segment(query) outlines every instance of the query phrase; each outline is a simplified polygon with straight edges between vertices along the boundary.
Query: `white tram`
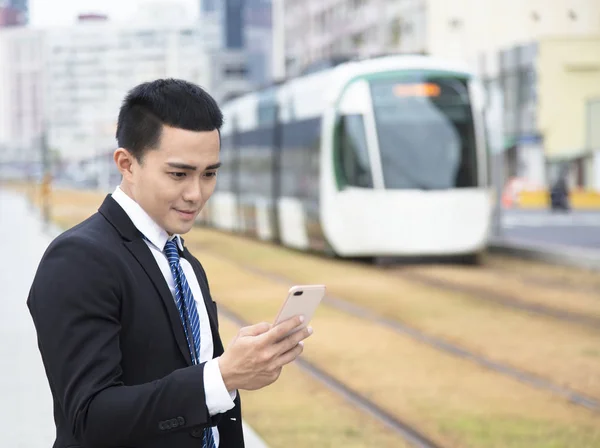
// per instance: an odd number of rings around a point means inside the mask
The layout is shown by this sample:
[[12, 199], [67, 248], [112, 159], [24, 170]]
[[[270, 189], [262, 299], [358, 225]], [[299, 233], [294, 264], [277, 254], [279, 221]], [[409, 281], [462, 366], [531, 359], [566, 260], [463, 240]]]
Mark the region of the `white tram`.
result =
[[485, 248], [490, 230], [493, 197], [489, 176], [482, 86], [464, 66], [426, 56], [399, 55], [344, 62], [333, 67], [235, 98], [222, 106], [225, 121], [222, 131], [222, 168], [218, 175], [217, 189], [200, 217], [202, 222], [220, 229], [244, 233], [263, 240], [273, 240], [289, 247], [331, 253], [342, 257], [465, 256], [477, 254]]

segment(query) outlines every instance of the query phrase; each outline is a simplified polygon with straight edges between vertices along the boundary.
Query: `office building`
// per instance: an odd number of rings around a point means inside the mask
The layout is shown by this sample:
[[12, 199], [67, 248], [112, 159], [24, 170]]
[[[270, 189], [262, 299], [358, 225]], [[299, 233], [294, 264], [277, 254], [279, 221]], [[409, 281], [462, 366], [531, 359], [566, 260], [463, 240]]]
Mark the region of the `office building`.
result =
[[0, 145], [5, 156], [14, 159], [30, 160], [39, 159], [44, 113], [43, 109], [44, 99], [44, 44], [43, 33], [38, 30], [33, 30], [23, 27], [0, 29]]
[[244, 51], [247, 56], [248, 65], [243, 70], [251, 83], [257, 87], [271, 82], [272, 37], [271, 0], [200, 0], [200, 19], [202, 23], [210, 22], [219, 30], [221, 38], [221, 49]]
[[23, 26], [27, 24], [29, 15], [28, 12], [29, 7], [28, 0], [0, 0], [0, 28], [6, 27]]
[[185, 79], [206, 88], [219, 103], [231, 96], [248, 91], [250, 86], [246, 78], [247, 57], [243, 50], [221, 50], [217, 28], [195, 22], [190, 25], [158, 24], [133, 26], [102, 21], [84, 21], [74, 26], [43, 30], [20, 28], [0, 31], [0, 144], [18, 151], [35, 148], [45, 125], [49, 147], [63, 159], [74, 160], [83, 159], [114, 149], [116, 124], [120, 104], [127, 91], [141, 82], [170, 77]]
[[50, 128], [49, 142], [63, 153], [74, 157], [87, 155], [113, 147], [118, 109], [126, 92], [139, 83], [159, 78], [174, 77], [188, 80], [208, 89], [217, 101], [223, 101], [227, 96], [248, 90], [248, 85], [244, 75], [239, 73], [238, 67], [245, 64], [245, 54], [240, 51], [213, 51], [216, 45], [198, 24], [180, 27], [169, 25], [138, 28], [107, 23], [103, 24], [89, 24], [72, 28], [48, 31], [47, 82], [47, 110]]

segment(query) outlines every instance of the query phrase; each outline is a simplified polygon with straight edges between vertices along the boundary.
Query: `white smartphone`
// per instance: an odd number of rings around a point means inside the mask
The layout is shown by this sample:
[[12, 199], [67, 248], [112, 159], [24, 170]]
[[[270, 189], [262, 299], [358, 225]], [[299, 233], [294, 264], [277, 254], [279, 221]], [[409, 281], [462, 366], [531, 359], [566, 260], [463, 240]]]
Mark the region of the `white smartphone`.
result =
[[301, 326], [288, 333], [291, 334], [307, 326], [311, 320], [319, 304], [325, 296], [326, 288], [324, 285], [295, 285], [290, 288], [286, 299], [277, 315], [274, 325], [278, 324], [297, 315], [303, 315], [305, 319]]

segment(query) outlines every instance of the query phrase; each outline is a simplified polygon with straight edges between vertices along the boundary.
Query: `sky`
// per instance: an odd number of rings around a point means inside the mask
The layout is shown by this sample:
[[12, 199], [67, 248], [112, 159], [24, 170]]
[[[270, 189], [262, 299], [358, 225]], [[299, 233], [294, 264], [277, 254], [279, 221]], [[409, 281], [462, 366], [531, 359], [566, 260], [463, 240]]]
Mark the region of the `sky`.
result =
[[[107, 14], [109, 18], [115, 21], [123, 21], [135, 16], [135, 12], [145, 3], [149, 3], [151, 0], [39, 0], [29, 0], [30, 8], [30, 24], [35, 27], [61, 26], [73, 24], [79, 13], [98, 13]], [[189, 14], [198, 15], [199, 4], [199, 0], [170, 0], [171, 2], [180, 4], [187, 8]], [[161, 3], [169, 3], [169, 0], [162, 0]]]

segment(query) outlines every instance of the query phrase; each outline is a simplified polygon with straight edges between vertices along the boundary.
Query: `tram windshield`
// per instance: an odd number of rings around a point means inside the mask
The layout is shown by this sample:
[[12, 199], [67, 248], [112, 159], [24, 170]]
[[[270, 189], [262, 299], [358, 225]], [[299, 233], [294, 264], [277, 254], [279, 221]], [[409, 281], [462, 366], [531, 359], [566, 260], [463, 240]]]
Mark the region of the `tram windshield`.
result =
[[403, 76], [399, 79], [378, 79], [370, 81], [370, 86], [382, 164], [385, 187], [389, 189], [444, 189], [477, 186], [476, 147], [472, 114], [467, 82], [464, 78], [441, 76], [420, 72], [409, 78]]

